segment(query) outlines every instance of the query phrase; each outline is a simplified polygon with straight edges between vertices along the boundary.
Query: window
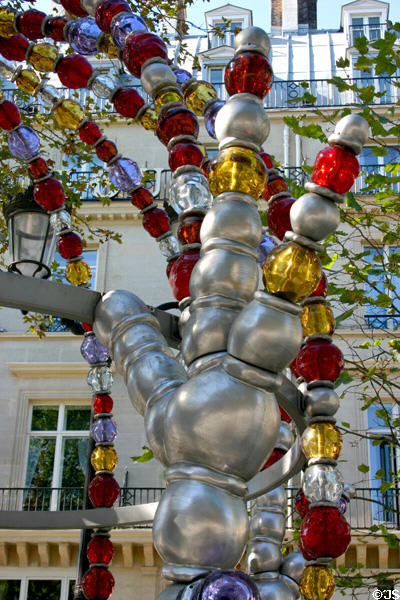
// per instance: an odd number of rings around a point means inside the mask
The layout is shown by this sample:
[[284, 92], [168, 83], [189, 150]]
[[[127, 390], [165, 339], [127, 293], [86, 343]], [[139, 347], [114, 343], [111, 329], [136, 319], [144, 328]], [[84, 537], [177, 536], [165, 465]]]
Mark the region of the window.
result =
[[22, 509], [27, 510], [69, 510], [81, 508], [86, 469], [91, 409], [85, 406], [72, 406], [63, 404], [58, 406], [42, 405], [35, 405], [31, 407], [28, 435], [28, 441], [25, 486], [22, 502]]
[[[393, 474], [398, 472], [398, 459], [395, 448], [391, 445], [389, 439], [384, 441], [379, 445], [375, 445], [370, 440], [370, 461], [371, 473], [372, 479], [377, 473], [380, 479], [373, 479], [372, 484], [371, 500], [376, 501], [372, 503], [373, 519], [378, 522], [395, 523], [398, 513], [398, 491], [395, 487], [382, 493], [379, 488], [380, 481], [389, 482], [393, 481]], [[385, 402], [382, 406], [374, 404], [368, 408], [368, 429], [370, 434], [375, 434], [380, 437], [390, 433], [388, 418], [391, 421], [399, 416], [399, 407]]]
[[214, 86], [217, 92], [219, 98], [224, 99], [226, 91], [224, 84], [224, 70], [221, 66], [216, 68], [209, 68], [209, 79], [210, 83]]
[[[367, 304], [365, 317], [367, 326], [372, 328], [385, 329], [394, 329], [400, 327], [400, 299], [399, 295], [400, 285], [400, 277], [397, 276], [396, 264], [400, 262], [400, 247], [387, 247], [378, 248], [366, 248], [367, 253], [364, 258], [367, 263], [371, 265], [368, 272], [368, 283], [366, 286], [367, 297], [373, 302]], [[377, 306], [378, 303], [388, 304], [388, 306]], [[381, 294], [385, 295], [380, 297]]]
[[363, 16], [359, 17], [352, 17], [351, 22], [350, 31], [351, 29], [351, 44], [354, 45], [354, 40], [361, 37], [366, 37], [370, 41], [376, 41], [382, 37], [382, 31], [383, 23], [381, 23], [381, 18], [378, 16]]
[[0, 580], [0, 600], [73, 600], [73, 596], [74, 580], [69, 580], [65, 578], [60, 580], [26, 579], [4, 580]]
[[[387, 165], [398, 163], [400, 160], [400, 148], [394, 146], [389, 148], [385, 157], [378, 157], [373, 154], [371, 147], [364, 147], [360, 155], [360, 161], [361, 175], [357, 180], [355, 186], [355, 192], [359, 194], [374, 194], [377, 190], [363, 191], [363, 188], [367, 187], [366, 178], [369, 175], [374, 173], [389, 176], [391, 171], [387, 170]], [[400, 193], [400, 182], [394, 182], [391, 186], [396, 193]]]
[[234, 38], [238, 31], [242, 29], [243, 23], [236, 21], [231, 21], [230, 23], [220, 22], [215, 22], [213, 25], [213, 47], [223, 46], [225, 45], [229, 46], [233, 46]]
[[[86, 250], [82, 252], [82, 258], [90, 267], [92, 275], [89, 287], [89, 289], [94, 290], [96, 287], [97, 257], [97, 250]], [[65, 279], [65, 270], [68, 261], [60, 256], [57, 252], [55, 256], [55, 260], [59, 265], [57, 272], [57, 276], [62, 279], [64, 283], [67, 283]]]

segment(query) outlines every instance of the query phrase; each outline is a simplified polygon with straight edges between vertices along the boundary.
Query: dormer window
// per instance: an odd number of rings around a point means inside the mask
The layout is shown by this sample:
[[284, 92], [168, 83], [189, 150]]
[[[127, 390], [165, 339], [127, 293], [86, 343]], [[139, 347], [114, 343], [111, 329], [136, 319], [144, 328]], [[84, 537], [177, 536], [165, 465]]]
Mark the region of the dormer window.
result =
[[234, 38], [237, 33], [243, 28], [243, 21], [232, 21], [228, 23], [224, 22], [214, 22], [213, 27], [213, 40], [212, 47], [215, 48], [221, 46], [233, 46]]
[[383, 29], [386, 25], [386, 23], [380, 23], [380, 16], [358, 16], [353, 18], [352, 16], [350, 30], [351, 28], [350, 37], [353, 46], [354, 44], [354, 40], [361, 37], [366, 37], [370, 42], [380, 39], [383, 35]]

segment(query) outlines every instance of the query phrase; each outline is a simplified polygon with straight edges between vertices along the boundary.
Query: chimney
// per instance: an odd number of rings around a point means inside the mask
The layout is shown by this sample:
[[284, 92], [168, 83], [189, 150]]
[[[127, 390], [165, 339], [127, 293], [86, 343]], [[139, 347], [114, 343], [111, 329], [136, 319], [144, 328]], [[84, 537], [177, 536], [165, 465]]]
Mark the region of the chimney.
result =
[[317, 28], [317, 0], [271, 0], [271, 30], [272, 34], [279, 35], [286, 32], [295, 32], [313, 30]]

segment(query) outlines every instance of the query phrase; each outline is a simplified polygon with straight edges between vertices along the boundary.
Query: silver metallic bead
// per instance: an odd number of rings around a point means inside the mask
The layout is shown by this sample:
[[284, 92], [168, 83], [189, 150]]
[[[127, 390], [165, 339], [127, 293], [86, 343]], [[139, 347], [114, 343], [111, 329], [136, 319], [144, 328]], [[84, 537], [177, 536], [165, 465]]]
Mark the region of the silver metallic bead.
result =
[[257, 573], [267, 571], [277, 571], [281, 562], [281, 546], [280, 542], [250, 540], [246, 554], [246, 570], [252, 573]]
[[344, 494], [349, 500], [353, 499], [356, 493], [356, 491], [355, 487], [350, 484], [345, 484], [344, 487]]
[[165, 443], [169, 463], [190, 462], [203, 465], [222, 473], [226, 473], [247, 481], [257, 473], [276, 444], [279, 430], [280, 416], [277, 404], [273, 395], [229, 376], [220, 366], [203, 371], [190, 379], [180, 387], [175, 396], [170, 402], [165, 417]]
[[311, 503], [320, 502], [336, 502], [342, 495], [344, 487], [344, 480], [339, 470], [331, 465], [319, 464], [315, 464], [307, 467], [305, 471], [302, 485], [305, 496]]
[[50, 217], [50, 226], [54, 229], [56, 233], [60, 233], [62, 231], [66, 229], [70, 229], [71, 225], [71, 215], [67, 211], [63, 210], [59, 210], [52, 213]]
[[294, 551], [286, 556], [282, 561], [280, 568], [280, 573], [292, 579], [298, 583], [306, 565], [306, 561], [301, 552], [299, 551]]
[[288, 423], [282, 422], [280, 426], [280, 431], [278, 441], [278, 447], [285, 450], [289, 450], [293, 443], [294, 439], [293, 440], [292, 426]]
[[218, 113], [215, 122], [215, 129], [216, 135], [219, 141], [219, 148], [221, 149], [229, 145], [240, 144], [241, 141], [246, 143], [256, 151], [259, 152], [262, 145], [269, 135], [270, 125], [265, 109], [261, 100], [252, 94], [242, 93], [233, 95], [228, 100]]
[[200, 237], [203, 244], [210, 239], [215, 238], [223, 238], [242, 243], [252, 247], [257, 248], [261, 240], [262, 230], [262, 225], [256, 202], [251, 197], [244, 194], [233, 192], [227, 192], [214, 199], [213, 205], [204, 218], [201, 228]]
[[337, 228], [340, 222], [340, 211], [335, 203], [317, 194], [311, 193], [306, 193], [294, 202], [290, 210], [290, 221], [294, 232], [298, 234], [309, 238], [315, 241], [320, 241], [332, 234]]
[[95, 95], [100, 98], [110, 99], [118, 85], [118, 81], [116, 78], [105, 73], [96, 72], [87, 87], [92, 90]]
[[288, 586], [284, 580], [280, 578], [278, 578], [271, 580], [260, 580], [256, 579], [256, 583], [259, 591], [261, 600], [295, 600], [300, 596], [295, 596], [293, 592], [291, 587]]
[[146, 406], [145, 419], [145, 430], [148, 443], [153, 452], [156, 459], [160, 461], [163, 465], [169, 466], [168, 459], [165, 450], [165, 440], [164, 417], [171, 399], [174, 395], [176, 391], [175, 387], [162, 395], [156, 402], [152, 402]]
[[364, 145], [367, 143], [369, 136], [369, 123], [362, 117], [355, 114], [351, 114], [342, 118], [336, 125], [334, 132], [328, 139], [329, 143], [343, 146], [350, 149], [356, 154], [360, 154]]
[[265, 31], [258, 27], [250, 27], [240, 31], [234, 38], [234, 44], [235, 54], [247, 51], [257, 50], [260, 51], [267, 56], [270, 51], [270, 42], [269, 37]]
[[326, 387], [316, 387], [312, 389], [304, 391], [305, 411], [308, 417], [321, 416], [333, 416], [337, 411], [339, 407], [339, 399], [337, 393], [333, 389]]
[[284, 537], [286, 528], [286, 518], [284, 513], [270, 511], [263, 509], [256, 512], [250, 520], [250, 538], [257, 537], [268, 537], [278, 541], [282, 541]]
[[80, 0], [80, 3], [83, 10], [84, 10], [90, 15], [94, 17], [97, 9], [100, 4], [101, 4], [103, 0]]
[[43, 103], [49, 106], [53, 105], [61, 99], [62, 91], [53, 86], [49, 85], [45, 85], [39, 89], [37, 95]]
[[275, 488], [269, 492], [262, 495], [257, 498], [253, 501], [253, 506], [261, 509], [264, 508], [279, 508], [283, 513], [285, 509], [287, 502], [287, 496], [286, 491], [283, 486], [280, 486]]
[[177, 600], [178, 596], [182, 593], [186, 586], [184, 583], [175, 583], [170, 585], [169, 585], [157, 596], [157, 600]]
[[285, 575], [280, 574], [279, 576], [279, 580], [283, 582], [289, 589], [291, 592], [292, 596], [292, 600], [301, 600], [301, 596], [299, 588], [299, 586], [294, 580], [289, 577]]
[[243, 500], [218, 487], [195, 480], [183, 479], [170, 482], [161, 499], [154, 519], [153, 536], [155, 546], [162, 559], [167, 563], [207, 568], [211, 565], [215, 568], [233, 568], [241, 557], [248, 538], [248, 522], [246, 506]]
[[[278, 373], [288, 365], [299, 352], [303, 335], [299, 316], [302, 309], [295, 304], [259, 291], [254, 294], [254, 300], [244, 308], [237, 318], [230, 331], [228, 343], [228, 352], [238, 359], [274, 373]], [[248, 329], [251, 322], [251, 330]]]
[[169, 65], [159, 62], [156, 62], [145, 65], [141, 73], [141, 82], [143, 87], [147, 94], [151, 96], [162, 86], [169, 85], [177, 85], [176, 77]]

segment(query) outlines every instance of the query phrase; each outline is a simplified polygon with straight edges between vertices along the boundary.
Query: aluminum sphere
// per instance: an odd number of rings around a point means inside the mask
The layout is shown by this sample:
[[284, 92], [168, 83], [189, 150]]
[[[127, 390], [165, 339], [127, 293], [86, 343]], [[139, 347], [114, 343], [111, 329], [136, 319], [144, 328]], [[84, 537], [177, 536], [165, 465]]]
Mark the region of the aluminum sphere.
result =
[[234, 37], [234, 44], [235, 54], [247, 51], [257, 50], [260, 51], [267, 56], [270, 51], [270, 39], [266, 32], [261, 28], [253, 26], [242, 30]]
[[269, 134], [270, 128], [269, 120], [261, 100], [252, 94], [243, 93], [232, 95], [218, 113], [215, 122], [215, 129], [216, 135], [220, 143], [219, 146], [220, 149], [228, 145], [232, 145], [237, 141], [243, 141], [252, 144], [256, 150], [259, 150]]
[[280, 578], [273, 580], [264, 580], [256, 581], [257, 586], [260, 594], [261, 600], [296, 600], [296, 596], [294, 596], [292, 589], [287, 585], [285, 581]]
[[305, 395], [306, 415], [310, 417], [319, 416], [333, 416], [337, 411], [339, 407], [339, 399], [337, 393], [333, 389], [326, 387], [315, 387], [305, 393]]
[[279, 580], [281, 580], [288, 587], [292, 594], [292, 600], [301, 600], [301, 595], [299, 589], [299, 585], [292, 579], [291, 578], [281, 574], [279, 576]]
[[145, 418], [145, 430], [148, 443], [154, 454], [155, 458], [161, 462], [164, 466], [169, 466], [168, 458], [167, 458], [165, 450], [165, 439], [164, 416], [168, 408], [168, 404], [177, 390], [173, 389], [167, 392], [160, 398], [149, 406], [146, 411]]
[[281, 562], [281, 547], [280, 542], [278, 543], [263, 541], [250, 540], [246, 554], [246, 572], [256, 573], [268, 571], [277, 571]]
[[170, 585], [169, 585], [158, 595], [156, 600], [177, 600], [178, 596], [183, 592], [183, 594], [186, 587], [187, 587], [185, 583], [175, 583]]
[[161, 498], [154, 518], [153, 537], [157, 551], [165, 562], [200, 567], [233, 568], [242, 556], [248, 537], [248, 521], [246, 505], [242, 499], [227, 492], [220, 488], [195, 480], [180, 479], [169, 483]]
[[286, 530], [286, 516], [282, 513], [265, 510], [256, 512], [250, 521], [250, 538], [262, 536], [266, 536], [277, 541], [282, 541]]
[[360, 154], [364, 145], [367, 143], [369, 136], [369, 123], [362, 117], [355, 114], [351, 114], [342, 118], [337, 124], [333, 133], [329, 138], [329, 143], [336, 144], [347, 147], [356, 154]]
[[315, 241], [319, 241], [324, 239], [333, 233], [337, 228], [340, 222], [340, 212], [336, 204], [332, 201], [314, 193], [306, 193], [294, 202], [290, 210], [290, 221], [294, 232], [305, 237], [307, 237]]
[[161, 85], [177, 85], [176, 77], [171, 68], [171, 67], [163, 63], [157, 62], [148, 64], [144, 67], [141, 73], [141, 82], [146, 93], [152, 96], [154, 91]]
[[94, 17], [97, 9], [100, 4], [101, 4], [103, 0], [80, 0], [80, 3], [83, 10], [84, 10], [90, 15]]
[[286, 556], [283, 560], [280, 569], [280, 573], [292, 579], [298, 583], [306, 565], [306, 561], [301, 552], [299, 551], [295, 551]]
[[259, 508], [279, 508], [283, 511], [285, 510], [287, 503], [287, 496], [285, 488], [283, 486], [279, 486], [255, 499], [253, 506]]
[[288, 423], [282, 422], [280, 426], [280, 431], [278, 441], [278, 446], [286, 450], [286, 451], [290, 449], [294, 442], [292, 430], [292, 426]]

